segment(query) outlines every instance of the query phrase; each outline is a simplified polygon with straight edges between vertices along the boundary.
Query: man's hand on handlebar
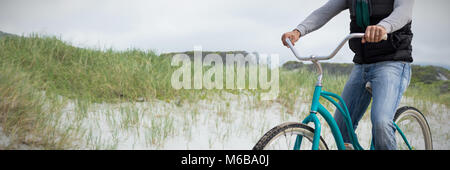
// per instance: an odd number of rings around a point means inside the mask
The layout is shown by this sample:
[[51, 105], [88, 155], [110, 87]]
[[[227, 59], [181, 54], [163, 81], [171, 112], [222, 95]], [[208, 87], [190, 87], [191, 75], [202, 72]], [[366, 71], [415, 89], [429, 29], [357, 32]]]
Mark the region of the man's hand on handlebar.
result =
[[387, 33], [386, 29], [384, 27], [376, 25], [372, 25], [367, 27], [366, 30], [364, 37], [361, 42], [364, 43], [368, 42], [371, 43], [376, 43], [380, 42]]
[[295, 30], [283, 34], [281, 39], [284, 46], [288, 47], [289, 48], [288, 44], [285, 42], [286, 38], [289, 38], [290, 39], [292, 44], [295, 45], [295, 44], [299, 39], [301, 35], [301, 34], [296, 28]]

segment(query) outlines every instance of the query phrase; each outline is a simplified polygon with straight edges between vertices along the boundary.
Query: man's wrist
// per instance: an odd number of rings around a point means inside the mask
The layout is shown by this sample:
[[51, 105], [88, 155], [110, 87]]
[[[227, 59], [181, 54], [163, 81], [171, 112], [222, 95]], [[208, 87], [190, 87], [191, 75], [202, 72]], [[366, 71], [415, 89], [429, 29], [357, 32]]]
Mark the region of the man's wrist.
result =
[[379, 26], [385, 29], [385, 30], [388, 34], [392, 32], [392, 28], [391, 30], [392, 26], [391, 27], [390, 23], [382, 21], [378, 23], [377, 26]]
[[294, 29], [292, 32], [294, 32], [297, 36], [299, 39], [301, 37], [301, 33], [298, 29]]

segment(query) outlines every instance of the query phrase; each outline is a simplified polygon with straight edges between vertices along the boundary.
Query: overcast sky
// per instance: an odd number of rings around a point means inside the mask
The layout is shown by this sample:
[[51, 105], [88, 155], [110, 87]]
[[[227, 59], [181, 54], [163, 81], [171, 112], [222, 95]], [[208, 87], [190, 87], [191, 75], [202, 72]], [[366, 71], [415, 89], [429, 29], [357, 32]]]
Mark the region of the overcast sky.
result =
[[[81, 47], [112, 48], [119, 50], [134, 48], [154, 50], [159, 53], [168, 52], [193, 50], [193, 46], [200, 45], [207, 51], [243, 50], [251, 52], [270, 53], [280, 54], [282, 62], [295, 59], [291, 54], [289, 50], [281, 45], [280, 37], [283, 32], [290, 31], [314, 10], [324, 4], [328, 0], [180, 0], [41, 0], [37, 1], [25, 0], [0, 0], [0, 31], [22, 35], [26, 35], [33, 32], [59, 36], [64, 40]], [[445, 66], [449, 69], [450, 63], [449, 57], [450, 37], [450, 0], [416, 0], [413, 17], [413, 30], [415, 34], [413, 44], [413, 55], [416, 64], [429, 64]], [[301, 40], [297, 47], [302, 54], [307, 55], [315, 54], [320, 55], [327, 55], [342, 38], [349, 33], [349, 13], [347, 9], [337, 16], [321, 29], [308, 35]], [[351, 62], [353, 55], [347, 47], [330, 62]]]

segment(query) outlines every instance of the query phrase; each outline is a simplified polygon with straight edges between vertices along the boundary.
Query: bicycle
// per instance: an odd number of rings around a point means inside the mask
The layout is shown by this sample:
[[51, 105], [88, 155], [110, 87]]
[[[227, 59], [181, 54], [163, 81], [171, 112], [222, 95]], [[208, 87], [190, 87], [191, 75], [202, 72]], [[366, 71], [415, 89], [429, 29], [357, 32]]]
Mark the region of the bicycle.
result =
[[[347, 35], [330, 55], [326, 56], [317, 56], [313, 55], [308, 57], [300, 57], [289, 39], [285, 40], [296, 58], [301, 61], [311, 61], [314, 65], [318, 73], [317, 83], [316, 83], [311, 104], [311, 109], [310, 113], [301, 123], [297, 122], [290, 122], [281, 124], [271, 129], [263, 135], [253, 148], [255, 150], [275, 149], [280, 150], [297, 150], [310, 148], [313, 150], [329, 150], [328, 146], [325, 141], [321, 136], [321, 124], [318, 118], [317, 114], [321, 115], [330, 128], [338, 149], [342, 151], [346, 149], [342, 136], [335, 120], [328, 110], [318, 101], [321, 96], [333, 104], [343, 115], [351, 143], [355, 150], [363, 150], [359, 142], [351, 123], [351, 119], [345, 103], [339, 95], [322, 90], [322, 81], [323, 73], [321, 65], [318, 61], [331, 59], [337, 54], [347, 41], [354, 38], [361, 38], [365, 35], [362, 33], [354, 33]], [[393, 122], [396, 129], [396, 138], [402, 139], [397, 141], [399, 149], [420, 149], [433, 150], [432, 137], [429, 125], [424, 115], [417, 109], [413, 107], [405, 106], [398, 109], [395, 114]], [[411, 129], [411, 126], [414, 128], [420, 128], [424, 139], [412, 137], [405, 133], [400, 129]], [[366, 84], [366, 88], [370, 91], [370, 84]], [[372, 140], [370, 149], [373, 150], [374, 148]], [[314, 128], [307, 124], [313, 122]], [[304, 138], [308, 139], [306, 145]], [[387, 35], [382, 39], [387, 40]], [[342, 106], [338, 103], [342, 103]], [[337, 101], [333, 99], [334, 97]], [[417, 125], [412, 125], [416, 123]]]

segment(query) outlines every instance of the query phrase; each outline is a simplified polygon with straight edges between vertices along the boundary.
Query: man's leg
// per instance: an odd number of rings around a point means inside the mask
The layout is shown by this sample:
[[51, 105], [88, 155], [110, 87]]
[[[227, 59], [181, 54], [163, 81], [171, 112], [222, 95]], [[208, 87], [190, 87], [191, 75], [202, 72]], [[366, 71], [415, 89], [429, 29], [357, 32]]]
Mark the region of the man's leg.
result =
[[371, 69], [369, 74], [373, 92], [373, 100], [371, 112], [372, 130], [372, 134], [375, 150], [392, 150], [396, 149], [395, 128], [393, 121], [394, 116], [401, 99], [403, 93], [409, 84], [411, 73], [410, 63], [400, 62], [382, 62], [374, 65]]
[[[359, 121], [362, 117], [367, 109], [368, 105], [370, 104], [371, 96], [368, 92], [365, 87], [366, 83], [364, 67], [365, 66], [356, 64], [353, 69], [345, 86], [341, 96], [345, 102], [350, 114], [350, 115], [354, 129], [356, 129]], [[345, 143], [351, 143], [345, 122], [345, 120], [339, 110], [336, 110], [334, 117], [341, 132]], [[342, 103], [339, 104], [342, 106]]]

